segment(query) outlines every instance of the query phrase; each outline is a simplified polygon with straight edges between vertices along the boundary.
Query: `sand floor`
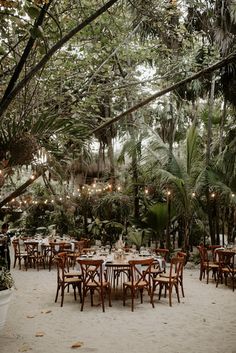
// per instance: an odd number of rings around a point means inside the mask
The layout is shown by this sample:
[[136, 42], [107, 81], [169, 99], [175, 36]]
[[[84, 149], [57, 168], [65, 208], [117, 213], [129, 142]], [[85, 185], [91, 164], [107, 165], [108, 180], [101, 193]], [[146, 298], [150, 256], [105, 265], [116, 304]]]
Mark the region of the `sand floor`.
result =
[[[137, 299], [135, 306], [135, 311], [131, 313], [130, 300], [124, 308], [121, 299], [113, 299], [111, 309], [106, 304], [106, 312], [102, 313], [101, 306], [91, 307], [88, 300], [82, 313], [79, 301], [75, 302], [71, 291], [65, 295], [64, 307], [60, 308], [60, 301], [54, 303], [56, 287], [56, 271], [42, 270], [38, 271], [31, 269], [26, 272], [17, 268], [11, 271], [15, 279], [16, 286], [12, 298], [5, 327], [0, 333], [0, 353], [30, 352], [35, 353], [63, 353], [75, 351], [82, 353], [88, 352], [107, 353], [154, 353], [236, 353], [236, 292], [220, 284], [217, 289], [212, 281], [207, 285], [205, 280], [199, 282], [199, 269], [185, 269], [185, 298], [181, 298], [181, 303], [178, 303], [175, 294], [173, 298], [173, 306], [169, 307], [167, 298], [162, 298], [159, 302], [156, 295], [154, 310], [147, 299], [141, 305]], [[82, 346], [76, 348], [70, 348], [75, 342]]]

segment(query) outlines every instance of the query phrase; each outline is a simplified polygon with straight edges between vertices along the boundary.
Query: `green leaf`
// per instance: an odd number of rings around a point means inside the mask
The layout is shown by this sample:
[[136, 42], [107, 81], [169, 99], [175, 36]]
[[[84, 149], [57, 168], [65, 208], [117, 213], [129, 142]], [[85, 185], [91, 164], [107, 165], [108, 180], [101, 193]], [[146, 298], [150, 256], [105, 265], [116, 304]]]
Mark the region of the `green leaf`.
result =
[[5, 55], [6, 52], [5, 51], [3, 47], [0, 47], [0, 55]]
[[34, 6], [25, 6], [25, 10], [27, 13], [32, 19], [37, 18], [40, 12], [40, 9], [38, 7]]
[[30, 33], [31, 35], [34, 39], [37, 38], [43, 38], [43, 31], [42, 27], [39, 26], [38, 28], [34, 28], [34, 27], [30, 29]]

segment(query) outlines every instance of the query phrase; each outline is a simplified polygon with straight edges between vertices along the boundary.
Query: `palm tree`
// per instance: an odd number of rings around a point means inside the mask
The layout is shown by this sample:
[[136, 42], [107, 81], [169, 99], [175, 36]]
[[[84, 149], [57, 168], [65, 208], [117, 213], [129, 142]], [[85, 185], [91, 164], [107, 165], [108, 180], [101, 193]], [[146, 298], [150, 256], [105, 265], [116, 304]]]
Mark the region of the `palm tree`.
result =
[[[201, 158], [199, 144], [200, 141], [195, 124], [187, 131], [185, 154], [183, 150], [183, 157], [180, 161], [175, 157], [174, 152], [170, 152], [169, 148], [163, 144], [159, 136], [156, 135], [157, 139], [149, 145], [148, 152], [152, 154], [152, 163], [151, 168], [155, 168], [153, 172], [156, 173], [156, 181], [160, 186], [164, 193], [170, 197], [171, 195], [171, 201], [176, 213], [176, 217], [182, 219], [184, 231], [184, 238], [183, 249], [189, 252], [189, 239], [193, 218], [197, 205], [197, 200], [194, 193], [196, 180], [201, 168]], [[147, 158], [149, 164], [151, 159]]]

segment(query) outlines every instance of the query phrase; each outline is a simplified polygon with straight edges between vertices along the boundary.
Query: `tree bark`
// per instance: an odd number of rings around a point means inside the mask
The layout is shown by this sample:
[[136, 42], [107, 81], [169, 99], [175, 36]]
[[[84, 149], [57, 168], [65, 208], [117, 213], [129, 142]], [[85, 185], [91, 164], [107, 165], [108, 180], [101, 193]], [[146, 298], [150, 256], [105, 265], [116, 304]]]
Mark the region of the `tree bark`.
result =
[[[207, 169], [210, 165], [211, 148], [212, 136], [212, 110], [214, 102], [215, 84], [215, 76], [213, 73], [212, 77], [210, 94], [208, 108], [209, 106], [208, 112], [208, 116], [207, 135], [206, 156], [206, 167]], [[207, 209], [209, 225], [210, 234], [211, 240], [211, 244], [214, 245], [216, 240], [215, 237], [215, 221], [214, 223], [215, 216], [213, 210], [214, 203], [213, 205], [210, 199], [210, 194], [208, 184], [208, 179], [207, 181], [206, 195], [207, 205]]]

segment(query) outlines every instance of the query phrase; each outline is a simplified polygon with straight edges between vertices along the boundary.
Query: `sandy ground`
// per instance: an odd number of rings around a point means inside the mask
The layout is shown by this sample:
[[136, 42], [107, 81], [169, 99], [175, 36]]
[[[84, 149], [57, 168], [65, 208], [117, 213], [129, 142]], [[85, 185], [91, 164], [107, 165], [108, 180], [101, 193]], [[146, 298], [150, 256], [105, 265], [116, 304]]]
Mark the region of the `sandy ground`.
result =
[[[81, 313], [79, 301], [75, 302], [71, 291], [65, 295], [64, 307], [60, 308], [60, 302], [54, 303], [56, 287], [56, 271], [42, 270], [38, 271], [31, 269], [27, 271], [16, 269], [12, 271], [17, 288], [14, 292], [8, 314], [6, 326], [0, 333], [0, 353], [28, 352], [39, 353], [65, 353], [75, 350], [82, 353], [88, 352], [107, 353], [154, 353], [202, 353], [236, 353], [236, 291], [221, 285], [217, 289], [212, 281], [207, 285], [204, 279], [201, 283], [198, 278], [199, 273], [198, 269], [185, 269], [185, 298], [181, 298], [181, 304], [173, 295], [173, 306], [169, 307], [167, 298], [162, 298], [159, 302], [156, 295], [154, 310], [147, 299], [142, 305], [137, 299], [135, 306], [135, 311], [131, 313], [130, 300], [124, 308], [120, 299], [113, 299], [111, 309], [106, 304], [106, 312], [103, 313], [100, 306], [91, 307], [89, 301], [85, 305], [85, 309]], [[79, 342], [82, 346], [72, 349], [72, 345]]]

